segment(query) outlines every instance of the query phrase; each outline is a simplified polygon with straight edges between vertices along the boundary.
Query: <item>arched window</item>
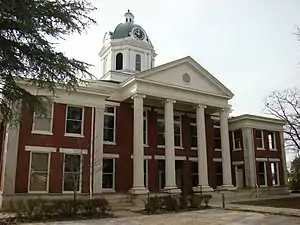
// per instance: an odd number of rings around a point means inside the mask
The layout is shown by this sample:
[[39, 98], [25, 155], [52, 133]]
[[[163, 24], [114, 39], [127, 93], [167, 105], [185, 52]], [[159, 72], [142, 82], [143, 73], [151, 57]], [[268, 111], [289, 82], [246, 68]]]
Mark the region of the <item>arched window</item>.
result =
[[138, 53], [136, 56], [135, 63], [135, 70], [137, 71], [141, 71], [141, 57]]
[[118, 53], [116, 56], [116, 70], [122, 70], [123, 68], [123, 54], [122, 53]]

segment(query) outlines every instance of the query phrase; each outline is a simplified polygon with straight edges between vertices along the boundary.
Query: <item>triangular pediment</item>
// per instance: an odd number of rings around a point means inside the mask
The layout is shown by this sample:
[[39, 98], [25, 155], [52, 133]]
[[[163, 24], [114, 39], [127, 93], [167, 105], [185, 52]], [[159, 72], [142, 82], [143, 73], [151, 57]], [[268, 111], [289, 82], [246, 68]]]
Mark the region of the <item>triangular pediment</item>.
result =
[[233, 93], [227, 88], [219, 81], [190, 57], [187, 57], [159, 66], [136, 75], [136, 78], [163, 84], [170, 86], [187, 89], [193, 90], [215, 95], [222, 96], [229, 98], [233, 98]]

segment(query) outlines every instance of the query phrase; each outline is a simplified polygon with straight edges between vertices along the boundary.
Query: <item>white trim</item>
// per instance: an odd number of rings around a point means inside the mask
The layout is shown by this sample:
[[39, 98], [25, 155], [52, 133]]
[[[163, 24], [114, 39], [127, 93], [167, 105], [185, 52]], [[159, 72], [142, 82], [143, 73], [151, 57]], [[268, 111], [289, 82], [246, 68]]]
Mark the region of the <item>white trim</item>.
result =
[[[264, 164], [264, 171], [265, 185], [260, 185], [260, 187], [267, 187], [268, 186], [267, 179], [267, 174], [266, 165], [266, 161], [257, 161], [259, 162], [263, 162]], [[259, 169], [257, 174], [258, 176], [259, 178]]]
[[[49, 152], [35, 152], [31, 151], [30, 154], [29, 165], [28, 180], [27, 189], [28, 193], [48, 193], [49, 191], [50, 174], [51, 158], [51, 153]], [[30, 188], [31, 169], [32, 161], [32, 153], [37, 154], [48, 154], [48, 159], [47, 174], [47, 178], [46, 191], [31, 191]]]
[[196, 162], [198, 162], [198, 157], [189, 157], [189, 161]]
[[194, 150], [198, 150], [198, 147], [192, 147], [189, 149]]
[[105, 101], [105, 105], [114, 107], [119, 106], [120, 106], [120, 103], [119, 102]]
[[222, 149], [216, 148], [215, 151], [222, 152]]
[[213, 158], [213, 162], [222, 162], [222, 158]]
[[165, 148], [165, 145], [157, 145], [157, 148]]
[[[265, 150], [264, 135], [264, 133], [262, 129], [255, 129], [255, 137], [256, 141], [255, 139], [256, 145], [257, 146], [255, 146], [257, 150]], [[262, 139], [262, 147], [258, 147], [257, 143], [257, 139]], [[261, 138], [257, 138], [256, 133], [257, 131], [261, 131]]]
[[166, 156], [162, 155], [156, 155], [155, 154], [154, 159], [159, 160], [165, 160], [166, 158]]
[[54, 102], [52, 102], [51, 105], [51, 118], [50, 127], [50, 131], [40, 130], [36, 130], [34, 129], [35, 121], [35, 113], [33, 113], [33, 117], [31, 133], [34, 134], [50, 135], [53, 135], [53, 124], [54, 108]]
[[186, 156], [175, 156], [175, 160], [184, 160], [182, 161], [186, 160]]
[[68, 155], [79, 155], [80, 157], [80, 169], [79, 174], [80, 172], [79, 176], [80, 174], [79, 181], [79, 191], [78, 189], [77, 193], [81, 193], [82, 191], [82, 174], [83, 160], [83, 156], [79, 154], [72, 154], [64, 153], [63, 158], [64, 156], [63, 161], [63, 169], [62, 186], [62, 193], [65, 194], [72, 193], [75, 191], [71, 190], [73, 191], [64, 191], [64, 184], [65, 168], [65, 156]]
[[269, 161], [272, 162], [280, 162], [280, 158], [269, 158]]
[[276, 167], [276, 173], [277, 171], [276, 175], [277, 179], [277, 184], [273, 184], [273, 180], [272, 175], [273, 175], [272, 170], [272, 164], [270, 164], [271, 173], [272, 185], [275, 186], [280, 186], [280, 182], [279, 171], [279, 162], [277, 161], [271, 161], [271, 163], [274, 163]]
[[[150, 155], [145, 155], [144, 154], [143, 159], [146, 160], [152, 159], [152, 156]], [[131, 159], [135, 158], [134, 157], [134, 155], [131, 155]]]
[[[182, 115], [184, 114], [176, 114], [176, 112], [174, 112], [173, 117], [174, 117], [177, 116], [179, 117], [179, 121], [175, 121], [175, 119], [173, 118], [174, 122], [174, 143], [175, 149], [183, 149], [182, 138], [183, 134], [182, 136]], [[175, 141], [175, 124], [179, 125], [180, 127], [180, 145], [178, 146], [176, 146]]]
[[[148, 146], [148, 126], [149, 128], [148, 123], [148, 110], [144, 108], [143, 111], [143, 113], [144, 114], [145, 111], [145, 116], [143, 114], [143, 121], [144, 122], [145, 120], [145, 140], [143, 140], [143, 142], [144, 146]], [[143, 128], [143, 134], [144, 132], [144, 126]]]
[[119, 154], [108, 153], [104, 153], [103, 156], [103, 158], [114, 159], [119, 158]]
[[81, 149], [65, 148], [60, 148], [59, 151], [60, 153], [72, 155], [84, 155], [88, 154], [88, 150], [86, 149]]
[[25, 151], [28, 151], [38, 153], [45, 153], [56, 152], [57, 148], [53, 147], [36, 146], [35, 146], [25, 146]]
[[268, 161], [268, 158], [256, 158], [256, 161], [260, 162], [264, 162]]
[[243, 165], [244, 163], [244, 161], [236, 161], [232, 162], [232, 165]]
[[[231, 131], [232, 133], [232, 137], [233, 147], [233, 151], [240, 151], [243, 149], [241, 148], [236, 148], [235, 143], [235, 132], [237, 131], [241, 133], [243, 132], [241, 131], [243, 130], [238, 129]], [[242, 139], [242, 135], [241, 134], [240, 143], [242, 145], [241, 143]]]
[[[274, 131], [269, 131], [268, 134], [267, 139], [268, 137], [268, 142], [270, 152], [271, 151], [278, 151], [277, 148], [276, 139], [276, 135]], [[274, 147], [276, 148], [271, 148], [270, 145], [269, 135], [273, 136], [271, 138], [271, 142], [272, 140], [273, 137], [274, 139]]]
[[[67, 106], [66, 104], [65, 119], [65, 131], [64, 129], [65, 136], [76, 137], [84, 137], [84, 125], [85, 107], [81, 106], [71, 105], [73, 104], [68, 104]], [[81, 128], [81, 132], [80, 134], [74, 133], [67, 133], [67, 128], [68, 112], [68, 108], [71, 107], [76, 108], [80, 108], [82, 109], [82, 113]]]
[[103, 144], [106, 145], [116, 145], [116, 143], [115, 142], [103, 141]]

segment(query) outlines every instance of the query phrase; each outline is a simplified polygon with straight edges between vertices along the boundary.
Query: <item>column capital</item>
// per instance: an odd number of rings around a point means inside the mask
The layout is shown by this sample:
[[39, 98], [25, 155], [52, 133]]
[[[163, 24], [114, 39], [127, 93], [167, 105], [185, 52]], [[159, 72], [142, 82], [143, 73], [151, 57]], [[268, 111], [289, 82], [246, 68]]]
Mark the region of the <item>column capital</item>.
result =
[[174, 103], [172, 104], [176, 103], [176, 100], [170, 99], [166, 99], [162, 101], [165, 103]]
[[138, 98], [146, 98], [146, 95], [144, 94], [138, 93], [136, 93], [132, 95], [131, 98], [131, 99]]
[[203, 104], [197, 104], [197, 108], [205, 108], [203, 109], [207, 108], [207, 106]]

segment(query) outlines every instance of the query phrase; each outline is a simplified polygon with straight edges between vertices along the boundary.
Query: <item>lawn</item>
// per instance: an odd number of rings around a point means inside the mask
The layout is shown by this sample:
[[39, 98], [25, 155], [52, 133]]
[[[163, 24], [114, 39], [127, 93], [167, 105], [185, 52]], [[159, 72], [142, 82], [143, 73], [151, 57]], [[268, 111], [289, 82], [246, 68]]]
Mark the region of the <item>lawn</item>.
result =
[[272, 207], [281, 208], [287, 208], [300, 209], [300, 196], [298, 197], [282, 198], [278, 199], [274, 199], [262, 200], [252, 201], [236, 202], [235, 204], [247, 205], [260, 206]]

